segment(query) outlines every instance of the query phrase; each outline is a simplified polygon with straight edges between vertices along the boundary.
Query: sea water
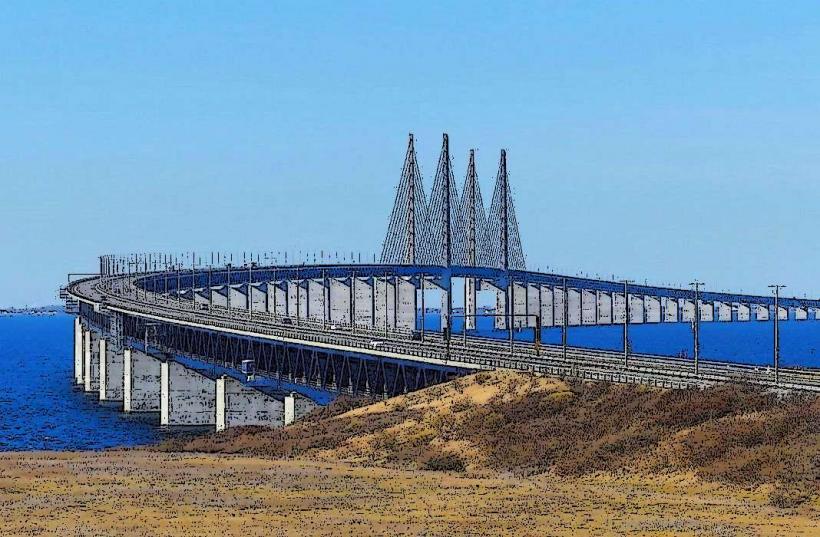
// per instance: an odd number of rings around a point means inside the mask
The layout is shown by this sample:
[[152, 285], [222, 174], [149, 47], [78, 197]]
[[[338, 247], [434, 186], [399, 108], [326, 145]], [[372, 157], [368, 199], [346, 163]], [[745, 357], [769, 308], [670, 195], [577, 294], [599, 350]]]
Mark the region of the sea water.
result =
[[[0, 451], [17, 450], [82, 450], [148, 444], [162, 439], [173, 432], [157, 426], [158, 418], [155, 414], [123, 414], [116, 403], [100, 404], [96, 393], [86, 394], [73, 383], [73, 317], [64, 313], [53, 316], [22, 316], [0, 317]], [[704, 322], [700, 324], [701, 356], [706, 359], [765, 365], [772, 362], [773, 322], [748, 321], [744, 322]], [[686, 322], [665, 324], [630, 324], [630, 342], [634, 352], [692, 357], [692, 326]], [[819, 367], [820, 321], [781, 321], [781, 364], [787, 366]], [[569, 327], [568, 342], [574, 346], [618, 350], [623, 348], [623, 326]], [[493, 329], [493, 318], [479, 318], [479, 330], [470, 333], [502, 339], [509, 337], [506, 331]], [[561, 328], [544, 328], [541, 339], [546, 343], [561, 343]], [[425, 327], [436, 331], [440, 326], [440, 314], [428, 313], [425, 317]], [[532, 341], [533, 329], [523, 329], [514, 333], [516, 340]], [[461, 319], [453, 318], [454, 339], [462, 328]]]

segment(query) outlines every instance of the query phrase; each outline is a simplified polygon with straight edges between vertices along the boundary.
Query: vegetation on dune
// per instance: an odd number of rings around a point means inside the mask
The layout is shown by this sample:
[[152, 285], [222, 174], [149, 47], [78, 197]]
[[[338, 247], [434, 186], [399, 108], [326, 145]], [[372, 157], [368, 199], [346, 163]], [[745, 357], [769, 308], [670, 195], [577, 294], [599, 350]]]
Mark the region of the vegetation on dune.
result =
[[566, 381], [515, 372], [484, 372], [382, 402], [358, 407], [363, 401], [344, 398], [287, 429], [238, 428], [218, 434], [167, 442], [160, 449], [192, 451], [243, 453], [280, 458], [306, 457], [321, 460], [339, 460], [390, 467], [455, 471], [498, 471], [523, 475], [551, 472], [568, 477], [598, 472], [648, 472], [693, 471], [703, 479], [745, 486], [772, 484], [771, 503], [785, 508], [802, 503], [820, 492], [820, 398], [805, 396], [779, 397], [756, 387], [729, 385], [702, 390], [660, 390], [640, 386]]

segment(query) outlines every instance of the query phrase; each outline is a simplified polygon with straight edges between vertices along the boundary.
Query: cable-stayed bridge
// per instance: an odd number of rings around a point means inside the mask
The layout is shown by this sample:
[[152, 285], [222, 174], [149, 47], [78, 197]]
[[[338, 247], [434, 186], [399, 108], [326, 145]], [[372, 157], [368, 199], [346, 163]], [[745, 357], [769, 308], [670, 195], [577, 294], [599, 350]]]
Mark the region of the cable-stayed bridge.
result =
[[[508, 177], [506, 152], [501, 151], [490, 209], [486, 212], [477, 180], [475, 154], [471, 150], [460, 197], [446, 134], [429, 198], [426, 194], [411, 135], [379, 263], [341, 262], [279, 262], [273, 253], [253, 253], [236, 266], [221, 256], [155, 254], [107, 255], [100, 257], [98, 274], [71, 277], [62, 294], [75, 314], [75, 382], [102, 400], [122, 401], [125, 411], [158, 411], [163, 424], [214, 425], [218, 428], [254, 423], [278, 425], [294, 420], [311, 407], [312, 391], [388, 396], [414, 390], [478, 369], [507, 368], [585, 379], [640, 383], [670, 388], [699, 387], [721, 382], [745, 382], [783, 390], [820, 391], [820, 371], [809, 368], [780, 367], [778, 330], [782, 323], [815, 322], [820, 318], [819, 300], [770, 296], [708, 292], [699, 288], [679, 289], [527, 271]], [[768, 323], [774, 333], [771, 364], [764, 366], [706, 360], [699, 355], [701, 323]], [[637, 325], [666, 325], [677, 323], [692, 327], [692, 356], [664, 356], [635, 353], [629, 329]], [[569, 346], [568, 333], [598, 326], [619, 326], [624, 347], [617, 351]], [[543, 330], [560, 329], [560, 344], [543, 343]], [[479, 307], [479, 296], [492, 307]]]

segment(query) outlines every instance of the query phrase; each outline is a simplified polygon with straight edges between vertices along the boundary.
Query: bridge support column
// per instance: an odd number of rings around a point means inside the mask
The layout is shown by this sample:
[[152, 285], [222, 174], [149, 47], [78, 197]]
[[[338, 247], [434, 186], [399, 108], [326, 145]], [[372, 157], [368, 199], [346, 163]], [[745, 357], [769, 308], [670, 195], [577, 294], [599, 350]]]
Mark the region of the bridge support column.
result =
[[355, 307], [354, 310], [354, 321], [357, 326], [370, 328], [374, 328], [374, 316], [373, 303], [374, 289], [369, 278], [362, 279], [357, 277], [354, 282], [354, 291], [353, 289]]
[[416, 328], [416, 315], [417, 311], [416, 298], [416, 284], [400, 277], [397, 281], [397, 297], [398, 299], [396, 321], [396, 328], [407, 330], [412, 330]]
[[125, 412], [155, 412], [160, 411], [161, 390], [161, 360], [136, 349], [125, 348], [124, 353], [123, 384], [123, 407]]
[[446, 328], [451, 328], [451, 320], [448, 315], [449, 308], [448, 307], [451, 299], [450, 295], [450, 291], [447, 289], [442, 289], [441, 296], [440, 313], [441, 311], [441, 326], [443, 331], [445, 327]]
[[625, 324], [627, 313], [627, 304], [623, 293], [614, 292], [612, 295], [613, 309], [612, 315], [613, 319], [613, 324]]
[[255, 285], [250, 286], [250, 293], [249, 291], [251, 309], [252, 311], [265, 312], [267, 311], [266, 303], [266, 299], [267, 293]]
[[74, 374], [75, 382], [78, 386], [83, 384], [83, 328], [79, 316], [74, 318]]
[[465, 302], [464, 306], [465, 320], [465, 328], [468, 330], [476, 330], [477, 302], [477, 290], [475, 278], [464, 278], [465, 292]]
[[641, 324], [646, 322], [644, 297], [639, 295], [634, 295], [630, 293], [629, 296], [629, 316], [630, 314], [629, 323], [632, 324]]
[[511, 320], [513, 327], [518, 328], [527, 326], [527, 307], [526, 284], [517, 282], [514, 282], [512, 286], [512, 303]]
[[564, 304], [567, 299], [568, 291], [566, 294], [562, 286], [555, 286], [552, 288], [553, 300], [553, 316], [554, 326], [560, 327], [564, 327], [565, 309]]
[[709, 322], [714, 321], [715, 317], [715, 303], [708, 303], [700, 301], [699, 309], [700, 313], [700, 320], [705, 322]]
[[669, 297], [662, 297], [661, 299], [662, 303], [663, 317], [662, 319], [664, 323], [672, 323], [679, 322], [679, 305], [677, 300]]
[[690, 323], [694, 321], [695, 317], [695, 308], [694, 301], [689, 299], [681, 299], [680, 303], [681, 313], [681, 321]]
[[736, 303], [737, 313], [737, 317], [736, 315], [737, 320], [743, 322], [750, 321], [751, 317], [751, 307], [746, 304]]
[[542, 326], [549, 327], [554, 326], [553, 289], [544, 285], [539, 285], [540, 303], [540, 313]]
[[244, 385], [239, 380], [223, 375], [215, 380], [215, 390], [216, 394], [215, 409], [216, 414], [215, 419], [216, 431], [221, 431], [231, 427], [251, 425], [260, 425], [272, 427], [280, 427], [284, 425], [284, 400]]
[[232, 286], [228, 288], [230, 309], [248, 310], [248, 297], [247, 293], [243, 292], [241, 288], [236, 288]]
[[375, 329], [380, 330], [395, 328], [395, 298], [394, 283], [388, 278], [381, 278], [374, 281], [375, 304]]
[[597, 324], [602, 325], [613, 324], [613, 313], [612, 294], [602, 291], [597, 291], [597, 298], [598, 303], [597, 314]]
[[194, 302], [197, 304], [207, 304], [209, 303], [207, 291], [199, 289], [194, 293]]
[[306, 315], [312, 320], [322, 322], [325, 318], [326, 311], [325, 296], [325, 290], [323, 282], [311, 279], [307, 281], [307, 308]]
[[99, 390], [99, 368], [100, 364], [99, 347], [99, 336], [93, 330], [86, 330], [84, 333], [84, 342], [85, 346], [84, 353], [84, 369], [83, 376], [85, 392], [93, 392]]
[[211, 295], [212, 305], [218, 307], [227, 308], [228, 306], [227, 291], [219, 288], [215, 288], [211, 290]]
[[527, 327], [536, 327], [536, 315], [540, 317], [541, 303], [540, 285], [528, 284], [526, 289], [527, 321]]
[[124, 358], [122, 350], [115, 347], [114, 342], [101, 338], [100, 341], [100, 365], [99, 398], [102, 401], [119, 401], [123, 399], [124, 362]]
[[717, 310], [717, 320], [723, 322], [728, 322], [732, 321], [732, 309], [730, 304], [723, 302], [715, 302], [713, 307]]
[[596, 292], [588, 289], [581, 289], [581, 324], [586, 325], [595, 325], [597, 322], [597, 316], [598, 298]]
[[578, 326], [582, 324], [582, 293], [580, 289], [567, 288], [568, 314], [567, 324], [570, 326]]
[[755, 306], [754, 304], [755, 318], [758, 321], [768, 321], [770, 318], [770, 312], [768, 306], [764, 305], [756, 304]]
[[172, 360], [161, 362], [161, 378], [160, 421], [161, 425], [183, 425], [214, 426], [216, 422], [215, 404], [216, 400], [216, 385], [215, 380], [205, 376]]
[[317, 406], [313, 401], [301, 395], [294, 392], [292, 392], [284, 398], [284, 425], [286, 426], [298, 421]]
[[332, 277], [329, 281], [328, 297], [330, 305], [329, 320], [333, 323], [337, 323], [345, 325], [351, 324], [350, 313], [350, 290], [348, 285], [343, 281]]
[[643, 307], [644, 305], [645, 319], [646, 323], [660, 323], [662, 320], [662, 316], [661, 303], [659, 297], [649, 296], [644, 296]]

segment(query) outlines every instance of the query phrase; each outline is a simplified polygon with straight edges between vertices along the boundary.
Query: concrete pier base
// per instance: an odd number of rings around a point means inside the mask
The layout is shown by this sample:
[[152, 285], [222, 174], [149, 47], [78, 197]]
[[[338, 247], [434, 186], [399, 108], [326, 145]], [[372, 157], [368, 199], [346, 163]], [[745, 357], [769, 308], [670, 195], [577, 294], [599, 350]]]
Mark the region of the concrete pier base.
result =
[[217, 432], [231, 427], [251, 425], [259, 425], [273, 427], [281, 427], [284, 423], [284, 397], [276, 397], [242, 384], [239, 380], [225, 376], [216, 379], [215, 423]]
[[155, 412], [160, 411], [161, 388], [161, 360], [146, 354], [140, 350], [126, 348], [124, 352], [123, 380], [123, 408], [125, 412]]
[[94, 392], [99, 390], [99, 337], [95, 332], [85, 329], [83, 338], [84, 342], [84, 354], [83, 383], [85, 392]]
[[312, 400], [294, 392], [292, 392], [284, 398], [284, 425], [286, 426], [298, 421], [317, 406]]
[[123, 398], [124, 357], [121, 349], [117, 349], [112, 343], [105, 339], [101, 338], [99, 343], [100, 347], [100, 366], [99, 389], [99, 399], [102, 401], [121, 401]]
[[83, 374], [83, 328], [79, 317], [74, 318], [74, 376], [76, 385], [81, 385], [84, 383]]
[[160, 379], [161, 383], [160, 404], [160, 425], [212, 426], [216, 425], [216, 384], [215, 380], [172, 360], [161, 362]]

